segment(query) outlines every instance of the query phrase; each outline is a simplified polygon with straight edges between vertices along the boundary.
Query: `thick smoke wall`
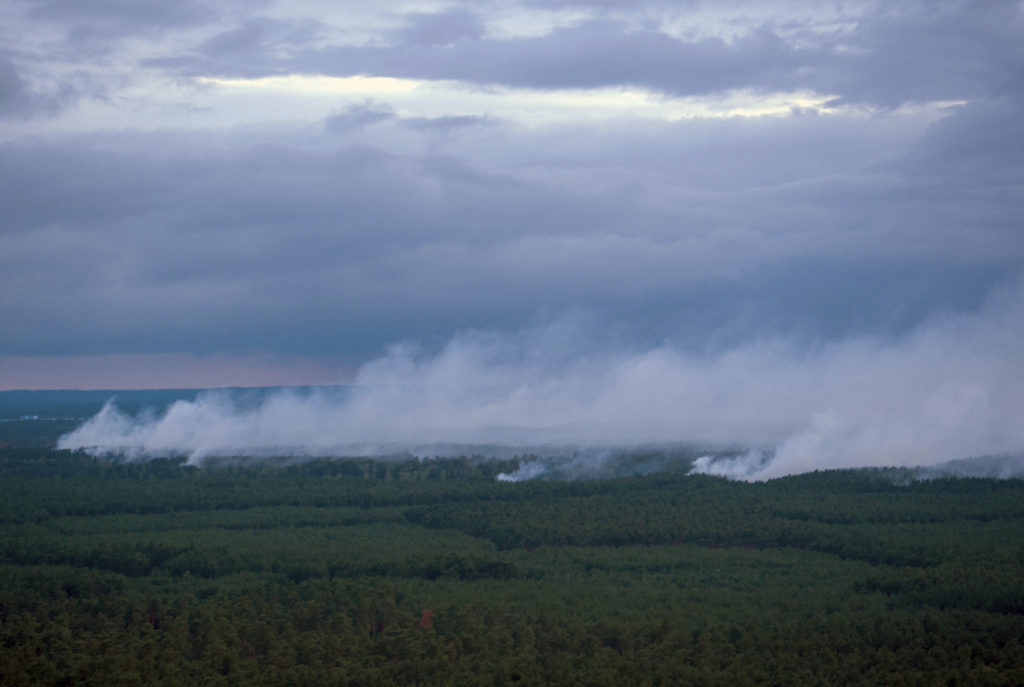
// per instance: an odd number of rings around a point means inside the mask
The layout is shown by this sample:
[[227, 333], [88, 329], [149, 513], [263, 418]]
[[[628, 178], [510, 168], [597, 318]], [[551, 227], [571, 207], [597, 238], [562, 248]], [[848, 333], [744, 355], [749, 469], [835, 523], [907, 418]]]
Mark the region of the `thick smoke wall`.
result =
[[[187, 455], [192, 463], [211, 456], [250, 455], [334, 456], [409, 453], [422, 456], [440, 455], [451, 445], [485, 447], [482, 452], [509, 453], [523, 446], [555, 456], [600, 456], [602, 449], [675, 444], [748, 447], [744, 452], [696, 460], [695, 470], [742, 479], [764, 479], [819, 469], [880, 466], [922, 467], [978, 456], [1020, 455], [1024, 450], [1024, 304], [1020, 286], [994, 293], [981, 311], [937, 318], [901, 337], [851, 339], [814, 346], [778, 338], [756, 339], [717, 354], [696, 354], [668, 345], [636, 349], [620, 346], [598, 347], [602, 328], [584, 318], [570, 318], [514, 333], [464, 332], [432, 355], [405, 343], [363, 367], [348, 392], [280, 390], [255, 403], [239, 403], [228, 393], [206, 392], [192, 401], [177, 401], [162, 413], [130, 418], [112, 404], [59, 441], [61, 447], [138, 459], [164, 455]], [[587, 461], [577, 459], [578, 470], [586, 470]]]

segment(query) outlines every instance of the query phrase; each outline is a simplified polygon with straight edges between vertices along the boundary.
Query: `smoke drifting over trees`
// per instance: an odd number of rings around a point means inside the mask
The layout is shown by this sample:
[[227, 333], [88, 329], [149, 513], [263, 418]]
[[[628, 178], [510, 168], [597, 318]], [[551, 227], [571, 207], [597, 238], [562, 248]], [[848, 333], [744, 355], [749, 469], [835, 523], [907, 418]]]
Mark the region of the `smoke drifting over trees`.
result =
[[555, 455], [575, 455], [581, 471], [599, 449], [687, 443], [746, 447], [746, 454], [697, 460], [696, 470], [740, 478], [762, 479], [820, 469], [872, 466], [925, 466], [977, 456], [1018, 454], [1023, 451], [1024, 363], [1018, 348], [1024, 337], [1024, 301], [1019, 283], [994, 293], [978, 313], [937, 318], [898, 339], [853, 338], [809, 349], [780, 338], [759, 340], [713, 354], [698, 355], [667, 346], [633, 350], [624, 345], [600, 345], [603, 330], [585, 317], [570, 317], [512, 334], [473, 331], [460, 334], [433, 354], [405, 344], [361, 368], [354, 387], [343, 390], [281, 390], [257, 401], [242, 402], [223, 391], [172, 404], [164, 413], [134, 417], [120, 413], [113, 404], [60, 441], [60, 446], [134, 458], [187, 454], [194, 463], [212, 456], [314, 456], [391, 454], [404, 451], [428, 457], [460, 445], [480, 454], [525, 447]]

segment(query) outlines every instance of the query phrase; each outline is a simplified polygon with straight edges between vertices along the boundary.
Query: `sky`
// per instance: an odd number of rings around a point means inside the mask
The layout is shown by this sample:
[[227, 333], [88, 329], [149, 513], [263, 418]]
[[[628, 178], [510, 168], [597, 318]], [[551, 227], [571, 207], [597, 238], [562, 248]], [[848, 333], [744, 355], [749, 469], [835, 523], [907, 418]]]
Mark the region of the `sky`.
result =
[[[1006, 402], [1005, 376], [1020, 373], [1021, 355], [1003, 338], [1020, 327], [1024, 257], [1024, 6], [1020, 1], [856, 2], [617, 2], [613, 0], [432, 2], [6, 0], [0, 14], [0, 389], [196, 387], [377, 383], [381, 368], [396, 385], [420, 384], [472, 341], [476, 356], [445, 384], [502, 389], [493, 408], [506, 408], [516, 390], [533, 399], [548, 382], [597, 386], [592, 399], [615, 389], [607, 370], [658, 355], [676, 373], [633, 389], [639, 407], [685, 394], [691, 371], [709, 389], [733, 382], [725, 367], [738, 358], [751, 375], [779, 379], [771, 391], [798, 396], [788, 426], [861, 406], [807, 390], [860, 376], [848, 351], [862, 351], [887, 394], [923, 406], [944, 388], [915, 385], [924, 378], [962, 380], [991, 343], [1003, 357], [985, 362], [981, 395]], [[878, 359], [917, 361], [915, 346], [939, 335], [959, 358], [935, 357], [931, 371], [894, 383]], [[576, 403], [564, 421], [605, 424], [603, 412]], [[769, 392], [766, 383], [733, 400], [744, 408]], [[773, 422], [749, 420], [740, 434], [758, 435]], [[984, 341], [958, 333], [957, 327], [987, 333]]]

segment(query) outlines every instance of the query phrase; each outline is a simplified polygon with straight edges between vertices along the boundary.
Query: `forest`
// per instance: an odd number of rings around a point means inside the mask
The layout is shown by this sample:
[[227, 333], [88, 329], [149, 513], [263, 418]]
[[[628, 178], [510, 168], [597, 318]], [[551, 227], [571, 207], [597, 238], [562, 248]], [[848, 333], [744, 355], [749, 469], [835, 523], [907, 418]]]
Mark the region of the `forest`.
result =
[[0, 456], [0, 685], [541, 685], [1024, 685], [1024, 480], [921, 479], [897, 469], [816, 472], [759, 483], [736, 482], [674, 470], [612, 479], [504, 481], [495, 478], [537, 458], [487, 460], [474, 455], [428, 460], [351, 458], [313, 461], [224, 459], [195, 467], [173, 458], [131, 463], [50, 448], [62, 424], [42, 421], [6, 422]]

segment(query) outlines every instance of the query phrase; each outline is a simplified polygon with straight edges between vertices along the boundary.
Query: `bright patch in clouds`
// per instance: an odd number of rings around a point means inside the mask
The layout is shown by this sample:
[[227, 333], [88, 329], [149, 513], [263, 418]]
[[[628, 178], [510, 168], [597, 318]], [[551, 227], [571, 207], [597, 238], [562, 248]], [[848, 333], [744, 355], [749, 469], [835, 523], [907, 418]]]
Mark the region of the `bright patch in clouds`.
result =
[[228, 89], [274, 94], [287, 94], [296, 93], [329, 97], [344, 95], [367, 95], [404, 94], [415, 90], [422, 83], [415, 80], [384, 77], [367, 77], [363, 76], [341, 77], [333, 77], [318, 75], [288, 75], [249, 79], [231, 79], [200, 77], [197, 81], [202, 84], [212, 84]]
[[[825, 114], [834, 111], [828, 104], [835, 96], [817, 94], [810, 91], [761, 93], [746, 89], [699, 97], [673, 98], [644, 89], [616, 88], [542, 90], [501, 87], [479, 88], [459, 82], [357, 76], [345, 77], [290, 75], [248, 79], [199, 78], [197, 82], [217, 88], [225, 99], [241, 97], [255, 101], [244, 109], [248, 112], [265, 98], [266, 107], [258, 109], [301, 118], [320, 112], [295, 99], [306, 99], [335, 106], [340, 102], [359, 102], [361, 98], [388, 104], [406, 116], [434, 117], [453, 116], [487, 116], [533, 124], [554, 123], [569, 120], [593, 120], [612, 117], [657, 118], [671, 120], [699, 118], [786, 116], [795, 109]], [[282, 103], [283, 98], [292, 98], [292, 106]], [[210, 102], [215, 103], [218, 95], [212, 95]]]

